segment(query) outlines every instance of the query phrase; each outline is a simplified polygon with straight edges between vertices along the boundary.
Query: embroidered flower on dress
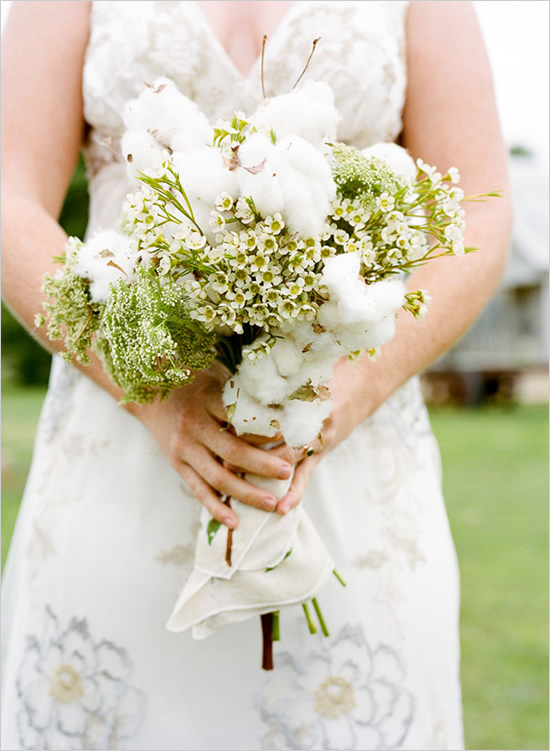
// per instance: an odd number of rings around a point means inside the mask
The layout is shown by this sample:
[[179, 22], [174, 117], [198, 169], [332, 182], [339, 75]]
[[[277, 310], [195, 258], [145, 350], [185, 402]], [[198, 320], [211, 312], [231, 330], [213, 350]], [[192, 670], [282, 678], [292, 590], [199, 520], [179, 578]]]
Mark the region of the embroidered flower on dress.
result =
[[276, 656], [275, 669], [263, 685], [257, 706], [266, 725], [266, 731], [262, 740], [263, 748], [280, 749], [398, 749], [405, 739], [414, 716], [414, 702], [412, 694], [404, 687], [405, 670], [399, 655], [391, 646], [380, 644], [374, 649], [368, 644], [361, 626], [353, 627], [347, 624], [338, 636], [320, 641], [318, 649], [308, 653], [299, 661], [286, 652]]
[[26, 649], [16, 682], [18, 695], [22, 705], [17, 717], [21, 749], [96, 749], [127, 748], [126, 743], [135, 733], [143, 717], [145, 708], [145, 695], [127, 682], [132, 666], [126, 650], [106, 640], [92, 641], [86, 620], [73, 618], [65, 629], [61, 630], [58, 619], [47, 605], [43, 636], [28, 636]]

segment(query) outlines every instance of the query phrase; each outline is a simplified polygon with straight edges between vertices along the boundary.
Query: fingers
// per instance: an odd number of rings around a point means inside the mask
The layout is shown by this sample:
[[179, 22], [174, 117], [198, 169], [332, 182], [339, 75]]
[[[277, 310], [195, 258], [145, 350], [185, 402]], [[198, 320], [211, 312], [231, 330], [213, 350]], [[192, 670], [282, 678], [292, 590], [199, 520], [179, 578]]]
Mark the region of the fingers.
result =
[[266, 451], [251, 445], [247, 442], [227, 431], [219, 433], [219, 429], [215, 434], [204, 436], [204, 443], [214, 454], [220, 458], [227, 468], [232, 468], [232, 471], [237, 471], [250, 473], [278, 479], [287, 479], [292, 473], [292, 466], [294, 462], [294, 456], [291, 450], [285, 447], [280, 450]]
[[301, 501], [309, 481], [314, 470], [321, 458], [319, 455], [314, 455], [304, 460], [297, 466], [291, 486], [287, 494], [280, 501], [276, 509], [279, 514], [284, 515], [293, 508]]
[[182, 464], [179, 470], [180, 474], [187, 483], [192, 493], [205, 507], [213, 518], [214, 518], [231, 529], [237, 528], [238, 523], [238, 519], [235, 513], [221, 501], [219, 497], [207, 483], [187, 464]]
[[235, 498], [247, 504], [266, 511], [273, 511], [279, 499], [269, 490], [263, 489], [248, 482], [242, 477], [230, 471], [214, 458], [210, 452], [203, 447], [199, 447], [194, 450], [188, 460], [193, 469], [213, 490], [225, 495]]

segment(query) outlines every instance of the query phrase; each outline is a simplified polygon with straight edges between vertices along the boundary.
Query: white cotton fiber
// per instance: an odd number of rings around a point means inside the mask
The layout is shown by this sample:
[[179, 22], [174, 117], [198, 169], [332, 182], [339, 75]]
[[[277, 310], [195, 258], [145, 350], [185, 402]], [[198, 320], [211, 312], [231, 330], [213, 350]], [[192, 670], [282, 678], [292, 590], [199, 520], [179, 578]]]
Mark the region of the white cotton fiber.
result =
[[76, 275], [90, 280], [90, 293], [93, 302], [105, 303], [109, 296], [111, 284], [123, 277], [129, 280], [133, 279], [133, 271], [135, 262], [136, 252], [129, 237], [112, 230], [108, 230], [99, 233], [92, 237], [80, 250], [73, 270]]
[[345, 253], [325, 259], [321, 283], [325, 285], [330, 292], [341, 289], [342, 285], [346, 285], [359, 278], [360, 264], [360, 259], [358, 254], [346, 253]]
[[332, 405], [331, 399], [323, 401], [318, 400], [311, 402], [297, 400], [285, 401], [284, 410], [280, 418], [281, 429], [286, 443], [292, 447], [301, 447], [313, 441], [321, 431], [324, 420], [329, 416]]
[[238, 155], [240, 167], [234, 172], [238, 186], [238, 191], [241, 195], [252, 198], [257, 209], [262, 216], [272, 216], [276, 213], [282, 213], [284, 206], [284, 198], [279, 175], [277, 154], [275, 148], [268, 138], [259, 133], [252, 133], [239, 148]]
[[328, 84], [321, 82], [306, 81], [298, 90], [271, 98], [252, 116], [251, 121], [258, 129], [268, 135], [272, 128], [279, 140], [291, 135], [299, 135], [317, 147], [327, 140], [335, 140], [337, 127], [340, 116], [334, 105], [334, 98], [332, 90]]
[[304, 354], [294, 341], [290, 338], [278, 339], [271, 350], [270, 355], [274, 362], [278, 373], [283, 377], [287, 377], [295, 375], [299, 372], [304, 362]]
[[362, 350], [366, 351], [380, 347], [392, 338], [395, 333], [395, 316], [387, 315], [374, 323], [366, 324], [362, 326], [343, 328], [337, 333], [338, 338], [342, 345], [349, 353], [358, 350]]
[[224, 192], [235, 195], [236, 186], [235, 175], [224, 166], [222, 156], [218, 149], [211, 147], [204, 147], [191, 153], [175, 152], [172, 156], [172, 162], [193, 209], [196, 220], [210, 242], [214, 242], [216, 233], [210, 228], [210, 219], [211, 213], [215, 208], [216, 199]]
[[414, 161], [407, 151], [395, 143], [385, 142], [381, 142], [362, 150], [362, 153], [368, 157], [376, 157], [385, 161], [392, 170], [403, 177], [407, 180], [411, 181], [415, 179], [417, 173], [417, 169]]
[[291, 232], [297, 232], [304, 236], [313, 236], [322, 234], [326, 217], [336, 193], [335, 185], [329, 165], [321, 153], [305, 140], [298, 137], [291, 137], [277, 144], [276, 149], [278, 161], [275, 165], [284, 196], [284, 210], [281, 212]]
[[253, 362], [247, 358], [243, 359], [236, 377], [242, 389], [246, 391], [265, 404], [278, 403], [289, 393], [287, 381], [278, 374], [274, 360], [269, 356], [259, 358]]
[[238, 378], [232, 377], [226, 383], [223, 390], [223, 404], [227, 408], [234, 404], [234, 411], [231, 417], [231, 423], [239, 436], [245, 433], [270, 437], [275, 435], [279, 429], [276, 422], [277, 416], [276, 410], [271, 409], [262, 404], [255, 398], [239, 387]]
[[327, 331], [331, 331], [338, 328], [341, 324], [340, 317], [340, 312], [338, 302], [330, 300], [321, 305], [318, 312], [316, 321]]
[[371, 304], [379, 311], [381, 315], [395, 314], [402, 306], [405, 301], [405, 288], [403, 283], [398, 280], [388, 280], [379, 282], [365, 286], [365, 294]]
[[169, 158], [169, 153], [154, 137], [150, 132], [144, 129], [135, 129], [125, 133], [121, 142], [121, 150], [125, 162], [128, 175], [132, 178], [136, 178], [140, 172], [144, 172], [147, 169], [155, 169], [161, 166], [164, 161]]
[[199, 109], [197, 105], [179, 91], [172, 80], [162, 77], [155, 80], [152, 85], [146, 87], [139, 97], [128, 102], [124, 116], [124, 124], [128, 130], [141, 129], [149, 130], [163, 146], [171, 146], [172, 140], [178, 133], [187, 131], [196, 135], [204, 133], [204, 144], [211, 138], [211, 130], [206, 119]]
[[[328, 330], [324, 332], [314, 335], [312, 345], [308, 351], [308, 363], [317, 360], [324, 360], [335, 361], [346, 353], [343, 353], [332, 332]], [[322, 308], [326, 307], [323, 304]]]
[[330, 168], [322, 154], [305, 140], [296, 136], [274, 144], [263, 133], [252, 133], [240, 147], [238, 153], [239, 167], [236, 171], [240, 193], [253, 199], [256, 207], [263, 216], [281, 213], [290, 232], [297, 232], [303, 236], [312, 236], [321, 233], [335, 193], [335, 187]]

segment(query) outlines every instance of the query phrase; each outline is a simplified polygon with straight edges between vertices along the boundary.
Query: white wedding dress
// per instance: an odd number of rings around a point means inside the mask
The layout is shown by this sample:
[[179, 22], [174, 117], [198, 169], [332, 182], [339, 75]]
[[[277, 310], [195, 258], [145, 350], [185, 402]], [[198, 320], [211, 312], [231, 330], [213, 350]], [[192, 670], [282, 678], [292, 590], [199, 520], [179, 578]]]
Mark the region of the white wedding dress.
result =
[[[275, 671], [262, 672], [260, 618], [224, 628], [204, 641], [194, 641], [189, 633], [171, 633], [164, 627], [191, 567], [201, 507], [169, 465], [147, 430], [85, 376], [56, 360], [38, 432], [35, 457], [7, 564], [4, 587], [3, 749], [211, 749], [456, 749], [462, 746], [458, 627], [458, 569], [441, 492], [439, 455], [416, 379], [411, 380], [318, 466], [303, 502], [348, 587], [331, 579], [318, 597], [331, 635], [310, 634], [300, 606], [281, 612], [281, 640], [275, 644]], [[90, 232], [117, 226], [120, 205], [129, 187], [117, 151], [125, 103], [161, 74], [170, 77], [213, 121], [238, 109], [252, 111], [262, 99], [259, 60], [246, 78], [235, 69], [195, 2], [97, 2], [93, 4], [91, 37], [83, 77], [85, 114], [91, 128], [87, 149], [91, 197]], [[264, 76], [269, 95], [288, 91], [303, 68], [314, 38], [321, 37], [306, 76], [330, 83], [343, 118], [338, 138], [362, 147], [399, 136], [406, 84], [405, 49], [406, 2], [316, 2], [296, 2], [268, 41]]]

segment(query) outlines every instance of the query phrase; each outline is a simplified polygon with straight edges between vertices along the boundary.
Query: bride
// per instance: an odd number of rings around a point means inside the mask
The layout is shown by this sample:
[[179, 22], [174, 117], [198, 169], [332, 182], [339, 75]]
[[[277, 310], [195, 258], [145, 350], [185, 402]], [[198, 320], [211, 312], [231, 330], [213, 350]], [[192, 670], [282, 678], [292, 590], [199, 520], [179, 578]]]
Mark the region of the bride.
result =
[[[467, 242], [480, 250], [462, 259], [442, 258], [414, 273], [414, 287], [431, 291], [430, 313], [421, 324], [403, 315], [380, 360], [339, 364], [330, 385], [335, 406], [312, 453], [283, 446], [269, 452], [220, 428], [226, 420], [220, 394], [223, 375], [213, 368], [157, 404], [118, 406], [121, 395], [96, 361], [83, 373], [56, 358], [38, 433], [34, 460], [7, 565], [3, 593], [3, 703], [2, 748], [17, 749], [406, 749], [453, 749], [462, 747], [458, 627], [458, 571], [442, 497], [438, 452], [415, 377], [472, 325], [495, 289], [505, 264], [511, 215], [505, 150], [499, 126], [488, 63], [472, 6], [467, 2], [164, 2], [110, 2], [14, 3], [4, 34], [2, 57], [2, 207], [3, 289], [6, 301], [30, 331], [41, 304], [41, 279], [67, 240], [57, 220], [80, 148], [84, 149], [90, 178], [90, 235], [118, 226], [120, 206], [129, 188], [119, 150], [125, 104], [159, 75], [168, 76], [213, 121], [238, 109], [250, 111], [261, 102], [260, 47], [266, 33], [265, 82], [269, 93], [287, 92], [301, 70], [314, 38], [322, 38], [304, 77], [329, 83], [342, 118], [338, 138], [362, 148], [380, 141], [396, 141], [437, 169], [459, 168], [466, 195], [502, 189], [502, 199], [467, 204]], [[348, 586], [325, 586], [321, 598], [331, 637], [311, 636], [298, 607], [283, 611], [273, 673], [259, 670], [260, 635], [255, 621], [228, 627], [202, 642], [165, 630], [165, 623], [192, 565], [200, 504], [230, 529], [238, 525], [236, 514], [219, 500], [223, 494], [280, 515], [303, 502]], [[290, 489], [282, 501], [243, 480], [242, 472], [287, 478], [296, 467]]]

